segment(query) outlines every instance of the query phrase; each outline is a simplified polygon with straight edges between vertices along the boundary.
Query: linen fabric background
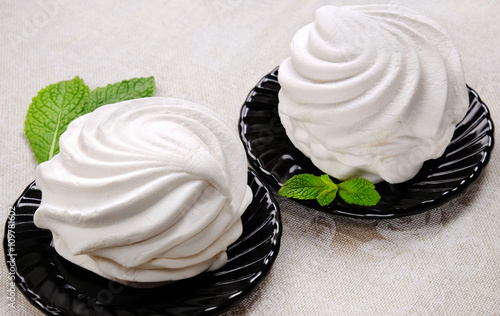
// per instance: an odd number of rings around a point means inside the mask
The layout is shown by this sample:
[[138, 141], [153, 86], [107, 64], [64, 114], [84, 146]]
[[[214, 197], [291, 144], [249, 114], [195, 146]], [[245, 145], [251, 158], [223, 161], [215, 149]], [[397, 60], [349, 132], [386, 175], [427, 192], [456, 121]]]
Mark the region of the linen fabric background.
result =
[[[240, 108], [250, 89], [289, 54], [290, 39], [299, 28], [312, 21], [315, 9], [326, 4], [336, 5], [382, 3], [401, 4], [426, 15], [448, 30], [461, 56], [467, 83], [478, 92], [491, 111], [494, 122], [500, 122], [500, 23], [497, 18], [500, 8], [498, 0], [463, 0], [319, 1], [224, 0], [206, 1], [135, 1], [79, 1], [59, 0], [13, 1], [1, 0], [0, 5], [0, 153], [0, 213], [2, 232], [9, 208], [33, 178], [37, 164], [23, 131], [26, 112], [33, 96], [46, 85], [79, 76], [92, 88], [134, 77], [154, 75], [157, 84], [156, 96], [180, 98], [206, 105], [218, 113], [236, 129]], [[468, 187], [464, 194], [444, 205], [423, 214], [394, 220], [357, 220], [324, 214], [279, 197], [284, 228], [280, 253], [269, 275], [253, 292], [226, 313], [233, 315], [500, 315], [500, 165], [497, 145], [490, 161], [478, 180]], [[7, 268], [3, 258], [0, 270], [0, 315], [43, 315], [17, 291], [15, 308], [9, 307]]]

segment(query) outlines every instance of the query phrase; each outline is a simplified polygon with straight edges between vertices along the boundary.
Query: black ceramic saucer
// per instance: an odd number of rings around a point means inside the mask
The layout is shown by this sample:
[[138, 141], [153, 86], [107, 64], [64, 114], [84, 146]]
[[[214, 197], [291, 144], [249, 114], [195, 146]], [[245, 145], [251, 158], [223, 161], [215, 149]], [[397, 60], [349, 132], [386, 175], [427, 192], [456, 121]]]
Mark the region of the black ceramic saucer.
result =
[[15, 203], [5, 226], [4, 247], [8, 270], [13, 259], [16, 264], [13, 273], [17, 286], [32, 304], [48, 315], [104, 315], [108, 316], [169, 315], [209, 315], [221, 313], [248, 294], [268, 273], [279, 251], [281, 234], [281, 223], [279, 209], [272, 195], [267, 188], [253, 172], [248, 172], [248, 183], [254, 194], [254, 199], [242, 216], [243, 228], [242, 236], [234, 243], [228, 247], [228, 264], [216, 271], [203, 273], [191, 278], [175, 282], [159, 287], [147, 289], [131, 288], [106, 279], [73, 264], [58, 255], [51, 246], [52, 237], [50, 231], [37, 228], [33, 222], [33, 215], [41, 202], [41, 193], [37, 188], [35, 183], [30, 184]]
[[[314, 200], [295, 200], [311, 208], [329, 213], [367, 219], [378, 218], [392, 218], [417, 214], [442, 204], [455, 197], [477, 178], [489, 159], [494, 142], [493, 138], [494, 128], [487, 106], [483, 103], [475, 91], [468, 87], [469, 93], [469, 108], [465, 117], [456, 127], [453, 138], [443, 155], [439, 158], [425, 162], [419, 173], [411, 180], [398, 184], [380, 183], [375, 186], [382, 198], [376, 206], [370, 207], [348, 205], [337, 199], [330, 205], [322, 207]], [[280, 87], [278, 80], [278, 67], [261, 79], [248, 95], [241, 109], [239, 129], [241, 138], [246, 149], [249, 162], [270, 186], [277, 190], [293, 175], [304, 173], [319, 175], [324, 174], [290, 142], [280, 121], [278, 110], [278, 94]]]

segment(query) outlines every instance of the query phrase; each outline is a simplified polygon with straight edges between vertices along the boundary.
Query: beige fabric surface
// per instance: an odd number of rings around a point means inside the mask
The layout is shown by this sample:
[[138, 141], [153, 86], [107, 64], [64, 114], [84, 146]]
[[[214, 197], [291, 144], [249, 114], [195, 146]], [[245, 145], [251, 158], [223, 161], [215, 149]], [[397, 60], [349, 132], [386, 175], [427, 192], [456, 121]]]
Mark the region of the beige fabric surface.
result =
[[[0, 5], [0, 153], [0, 218], [4, 224], [10, 206], [33, 179], [36, 162], [23, 131], [24, 119], [32, 97], [46, 85], [79, 76], [92, 88], [132, 77], [154, 75], [157, 83], [156, 95], [184, 99], [209, 106], [237, 128], [239, 110], [248, 92], [259, 79], [287, 57], [292, 36], [302, 26], [311, 21], [315, 9], [324, 4], [398, 3], [416, 10], [436, 21], [449, 31], [461, 55], [467, 83], [477, 91], [490, 109], [494, 122], [500, 122], [500, 24], [498, 17], [500, 2], [496, 0], [472, 1], [461, 0], [323, 1], [220, 0], [210, 1], [77, 1], [61, 0], [11, 1], [1, 0]], [[500, 165], [497, 145], [489, 163], [477, 181], [468, 187], [464, 194], [441, 207], [420, 215], [392, 220], [353, 220], [314, 211], [279, 197], [284, 228], [280, 253], [268, 277], [248, 296], [229, 311], [226, 315], [500, 315]], [[0, 315], [43, 315], [17, 291], [15, 307], [9, 307], [7, 268], [2, 257], [0, 272]]]

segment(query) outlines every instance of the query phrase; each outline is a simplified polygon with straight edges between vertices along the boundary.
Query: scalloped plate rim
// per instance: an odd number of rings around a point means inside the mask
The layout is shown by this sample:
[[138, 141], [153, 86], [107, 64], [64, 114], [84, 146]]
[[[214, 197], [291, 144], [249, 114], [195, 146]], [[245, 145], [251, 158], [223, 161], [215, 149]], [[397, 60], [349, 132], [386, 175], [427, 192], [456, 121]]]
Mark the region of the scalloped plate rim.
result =
[[[255, 199], [257, 191], [264, 190], [261, 197], [267, 197], [266, 201], [270, 203], [266, 210], [273, 219], [268, 225], [272, 226], [271, 243], [270, 250], [263, 263], [261, 270], [253, 278], [251, 282], [235, 294], [231, 295], [224, 303], [217, 306], [201, 310], [201, 315], [217, 315], [227, 311], [251, 293], [268, 275], [279, 253], [283, 228], [282, 227], [280, 208], [266, 182], [262, 180], [257, 172], [249, 168], [248, 171], [248, 184], [255, 182], [258, 188], [254, 194]], [[30, 303], [40, 311], [47, 315], [66, 315], [66, 313], [56, 306], [50, 306], [40, 300], [40, 296], [27, 285], [25, 280], [25, 276], [19, 274], [16, 268], [15, 275], [15, 283], [17, 288]], [[8, 251], [8, 240], [7, 236], [9, 219], [7, 218], [5, 225], [3, 243], [5, 262], [9, 269], [9, 261], [10, 255]], [[12, 207], [14, 213], [19, 201], [34, 187], [36, 181], [33, 181], [25, 188]], [[121, 304], [114, 308], [140, 308], [140, 306], [129, 306]], [[262, 205], [264, 199], [258, 200], [258, 206]], [[207, 273], [217, 273], [219, 270]], [[236, 244], [243, 235], [233, 244]], [[41, 231], [48, 231], [44, 229], [38, 229]], [[33, 215], [30, 215], [32, 223]], [[86, 271], [88, 274], [93, 272]], [[113, 306], [112, 303], [107, 306]], [[164, 315], [170, 315], [169, 313]], [[196, 278], [197, 276], [191, 277]]]

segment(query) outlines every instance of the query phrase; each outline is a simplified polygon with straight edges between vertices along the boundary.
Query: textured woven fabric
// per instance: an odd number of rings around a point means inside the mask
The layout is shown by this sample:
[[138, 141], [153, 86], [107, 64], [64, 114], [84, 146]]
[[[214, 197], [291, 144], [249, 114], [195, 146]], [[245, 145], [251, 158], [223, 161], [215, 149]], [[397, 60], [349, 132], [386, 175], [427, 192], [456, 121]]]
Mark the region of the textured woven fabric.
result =
[[[218, 113], [236, 128], [241, 105], [255, 83], [288, 56], [291, 37], [299, 28], [312, 20], [315, 9], [324, 4], [345, 5], [353, 1], [273, 1], [269, 0], [163, 1], [94, 1], [41, 0], [37, 1], [0, 1], [0, 153], [0, 218], [4, 224], [10, 206], [33, 179], [36, 162], [23, 131], [25, 115], [32, 98], [45, 85], [79, 76], [92, 88], [138, 76], [155, 76], [158, 96], [180, 98], [206, 105]], [[280, 253], [268, 277], [248, 296], [229, 311], [230, 315], [500, 315], [500, 165], [497, 146], [481, 176], [461, 196], [442, 206], [420, 215], [392, 220], [356, 220], [334, 216], [311, 210], [278, 196], [284, 226]], [[401, 0], [381, 1], [359, 0], [356, 4], [386, 2], [405, 5], [431, 18], [448, 30], [461, 55], [467, 83], [476, 90], [490, 109], [494, 122], [500, 122], [500, 24], [495, 13], [500, 12], [500, 2], [493, 0], [478, 1], [426, 0], [419, 1]], [[0, 268], [0, 315], [43, 315], [17, 291], [15, 307], [8, 306], [9, 288], [8, 271], [3, 259]]]

